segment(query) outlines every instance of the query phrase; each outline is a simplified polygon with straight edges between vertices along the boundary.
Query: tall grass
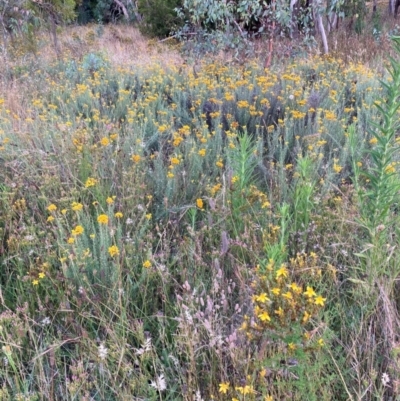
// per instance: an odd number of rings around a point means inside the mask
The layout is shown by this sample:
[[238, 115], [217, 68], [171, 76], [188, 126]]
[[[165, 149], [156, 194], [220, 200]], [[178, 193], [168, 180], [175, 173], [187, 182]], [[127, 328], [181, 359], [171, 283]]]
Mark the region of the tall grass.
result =
[[0, 336], [3, 367], [0, 371], [0, 399], [73, 399], [258, 400], [292, 399], [296, 400], [397, 399], [397, 333], [397, 167], [398, 64], [393, 59], [388, 81], [381, 83], [367, 67], [333, 58], [300, 59], [266, 71], [254, 61], [243, 67], [223, 65], [217, 61], [204, 62], [198, 72], [171, 64], [150, 63], [141, 68], [130, 63], [116, 65], [104, 52], [90, 52], [56, 62], [39, 61], [34, 74], [19, 75], [19, 104], [15, 92], [5, 93], [0, 98], [0, 263]]

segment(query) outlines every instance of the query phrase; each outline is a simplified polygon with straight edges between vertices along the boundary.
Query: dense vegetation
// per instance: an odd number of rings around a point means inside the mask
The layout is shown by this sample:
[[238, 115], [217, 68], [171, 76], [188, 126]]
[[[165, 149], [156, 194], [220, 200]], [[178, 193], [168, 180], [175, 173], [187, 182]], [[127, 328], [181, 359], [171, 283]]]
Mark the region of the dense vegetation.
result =
[[[305, 25], [307, 12], [320, 3], [301, 2], [294, 32], [292, 15], [284, 25], [282, 2], [262, 3], [263, 18], [249, 19], [240, 6], [253, 4], [254, 14], [260, 2], [232, 2], [229, 10], [211, 1], [206, 13], [192, 1], [156, 2], [95, 2], [11, 0], [0, 4], [2, 31], [0, 89], [0, 400], [306, 400], [400, 400], [399, 332], [399, 175], [400, 41], [395, 23], [383, 24], [383, 9], [368, 13], [368, 5], [360, 1], [328, 3], [325, 9], [344, 14], [343, 28], [329, 32], [326, 17], [323, 21], [330, 55], [319, 55], [324, 46], [321, 31], [314, 31], [314, 18]], [[113, 21], [116, 8], [152, 35], [168, 35], [160, 18], [170, 18], [175, 39], [147, 41], [126, 24], [60, 28], [61, 22], [71, 19]]]

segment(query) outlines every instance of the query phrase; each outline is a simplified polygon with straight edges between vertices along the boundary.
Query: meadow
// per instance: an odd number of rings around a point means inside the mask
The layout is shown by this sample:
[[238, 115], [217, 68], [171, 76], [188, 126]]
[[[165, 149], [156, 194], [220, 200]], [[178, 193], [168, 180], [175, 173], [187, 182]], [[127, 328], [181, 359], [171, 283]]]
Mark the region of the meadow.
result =
[[400, 266], [398, 205], [399, 199], [399, 147], [400, 39], [392, 39], [393, 60], [377, 67], [367, 62], [311, 53], [277, 62], [267, 69], [256, 58], [240, 65], [220, 57], [205, 58], [194, 68], [175, 48], [129, 34], [122, 28], [97, 26], [72, 30], [60, 38], [63, 55], [57, 60], [42, 37], [43, 48], [26, 49], [29, 43], [10, 43], [0, 85], [0, 400], [264, 400], [400, 400], [399, 283]]

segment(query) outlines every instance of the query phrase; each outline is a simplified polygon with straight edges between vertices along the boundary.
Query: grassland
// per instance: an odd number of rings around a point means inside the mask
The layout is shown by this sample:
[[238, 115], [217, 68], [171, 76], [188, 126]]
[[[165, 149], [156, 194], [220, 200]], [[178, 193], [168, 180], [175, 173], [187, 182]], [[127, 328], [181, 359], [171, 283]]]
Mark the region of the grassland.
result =
[[[368, 60], [363, 50], [342, 56], [339, 48], [324, 58], [316, 52], [280, 59], [268, 70], [255, 58], [239, 66], [227, 55], [197, 61], [195, 69], [176, 47], [147, 41], [129, 27], [76, 28], [59, 36], [64, 57], [56, 59], [45, 36], [34, 43], [13, 41], [7, 49], [6, 66], [1, 76], [0, 113], [0, 338], [1, 345], [0, 400], [371, 400], [399, 400], [399, 315], [398, 150], [400, 67], [397, 61], [387, 65], [389, 48], [396, 58], [400, 44], [370, 42], [370, 53], [381, 56], [379, 66]], [[343, 48], [355, 42], [352, 36]]]

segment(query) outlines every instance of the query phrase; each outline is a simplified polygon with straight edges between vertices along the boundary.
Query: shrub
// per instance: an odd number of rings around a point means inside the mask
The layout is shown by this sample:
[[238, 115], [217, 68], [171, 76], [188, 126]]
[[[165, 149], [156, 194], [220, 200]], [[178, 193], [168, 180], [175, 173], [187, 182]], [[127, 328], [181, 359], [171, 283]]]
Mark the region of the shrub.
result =
[[183, 21], [178, 18], [175, 8], [181, 7], [181, 0], [139, 0], [138, 5], [139, 13], [144, 17], [140, 26], [142, 32], [151, 36], [160, 37], [165, 37], [169, 35], [171, 31], [175, 30], [183, 25]]

